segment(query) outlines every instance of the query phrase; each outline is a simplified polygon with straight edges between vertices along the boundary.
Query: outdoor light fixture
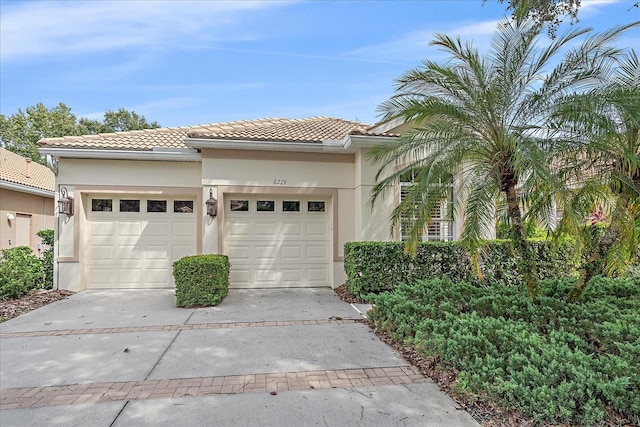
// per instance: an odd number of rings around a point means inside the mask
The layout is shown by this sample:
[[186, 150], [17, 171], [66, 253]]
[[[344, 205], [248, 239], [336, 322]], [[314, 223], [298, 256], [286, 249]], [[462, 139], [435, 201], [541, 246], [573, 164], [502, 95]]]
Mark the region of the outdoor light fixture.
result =
[[62, 187], [60, 191], [61, 198], [58, 200], [59, 211], [61, 214], [65, 214], [68, 216], [73, 216], [73, 198], [68, 196], [68, 192], [66, 187]]
[[213, 196], [212, 189], [210, 189], [209, 192], [209, 198], [206, 202], [207, 210], [207, 214], [212, 217], [216, 217], [217, 215], [217, 207], [218, 201]]

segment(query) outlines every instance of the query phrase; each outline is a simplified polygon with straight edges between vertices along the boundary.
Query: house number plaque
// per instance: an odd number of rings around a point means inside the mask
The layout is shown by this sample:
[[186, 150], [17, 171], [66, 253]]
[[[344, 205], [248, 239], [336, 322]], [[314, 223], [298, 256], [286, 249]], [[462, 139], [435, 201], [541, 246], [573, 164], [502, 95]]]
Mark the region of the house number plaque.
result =
[[285, 178], [277, 178], [273, 180], [273, 184], [276, 185], [286, 185], [287, 181], [287, 179]]

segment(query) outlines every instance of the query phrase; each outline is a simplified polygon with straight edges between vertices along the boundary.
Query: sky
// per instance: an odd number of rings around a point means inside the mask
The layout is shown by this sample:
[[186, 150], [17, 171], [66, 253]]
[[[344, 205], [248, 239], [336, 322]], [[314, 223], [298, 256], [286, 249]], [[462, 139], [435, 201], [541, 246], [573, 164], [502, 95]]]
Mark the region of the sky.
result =
[[[104, 111], [122, 108], [134, 111], [163, 126], [184, 126], [259, 118], [329, 116], [373, 124], [382, 118], [377, 107], [394, 93], [394, 80], [426, 59], [444, 61], [443, 53], [429, 45], [434, 33], [444, 33], [471, 41], [481, 50], [487, 49], [497, 22], [507, 15], [506, 6], [496, 0], [350, 1], [98, 1], [18, 1], [0, 0], [0, 114], [9, 115], [41, 102], [50, 109], [62, 101], [79, 117], [102, 119]], [[582, 0], [577, 26], [601, 31], [616, 25], [640, 20], [640, 11], [631, 0]], [[640, 49], [640, 29], [633, 29], [618, 40], [618, 46]], [[559, 31], [570, 29], [567, 22]]]

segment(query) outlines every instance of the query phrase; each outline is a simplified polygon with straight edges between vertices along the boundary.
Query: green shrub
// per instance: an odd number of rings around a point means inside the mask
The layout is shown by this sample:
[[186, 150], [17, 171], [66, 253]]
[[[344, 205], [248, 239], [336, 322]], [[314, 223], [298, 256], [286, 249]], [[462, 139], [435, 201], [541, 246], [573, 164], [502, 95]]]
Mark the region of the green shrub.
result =
[[173, 266], [173, 270], [176, 286], [176, 306], [181, 307], [212, 306], [219, 304], [228, 293], [229, 285], [229, 273], [230, 265], [227, 255], [205, 255], [187, 256], [175, 262]]
[[[473, 272], [468, 257], [457, 242], [426, 242], [419, 244], [415, 256], [404, 254], [404, 242], [349, 242], [345, 244], [344, 266], [347, 277], [346, 286], [354, 295], [366, 299], [368, 295], [393, 290], [398, 283], [410, 283], [416, 280], [436, 278], [446, 276], [455, 281], [475, 281]], [[517, 266], [518, 262], [512, 251], [509, 241], [488, 241], [481, 255], [480, 266], [485, 283], [509, 285], [522, 285]], [[564, 277], [573, 275], [575, 271], [575, 264], [572, 259], [571, 246], [567, 243], [554, 248], [550, 241], [530, 241], [531, 251], [538, 268], [537, 273], [540, 279]]]
[[44, 279], [43, 288], [49, 289], [53, 287], [53, 261], [54, 230], [50, 229], [42, 229], [37, 234], [42, 240], [43, 245], [47, 246], [43, 252], [41, 260], [43, 269]]
[[16, 298], [27, 293], [31, 290], [39, 287], [43, 287], [43, 270], [41, 261], [32, 252], [31, 248], [27, 246], [20, 246], [0, 251], [0, 299]]
[[590, 425], [609, 421], [610, 410], [627, 418], [631, 424], [640, 422], [640, 394], [633, 391], [640, 387], [640, 280], [596, 277], [592, 282], [580, 304], [566, 302], [563, 298], [574, 285], [575, 279], [550, 279], [541, 281], [541, 297], [534, 302], [523, 288], [501, 285], [481, 287], [465, 282], [454, 282], [448, 279], [434, 279], [399, 285], [394, 292], [383, 293], [373, 298], [374, 308], [370, 315], [375, 327], [386, 331], [396, 340], [413, 345], [423, 356], [437, 356], [442, 367], [459, 371], [458, 391], [471, 397], [484, 396], [503, 406], [519, 409], [538, 424], [575, 424]]

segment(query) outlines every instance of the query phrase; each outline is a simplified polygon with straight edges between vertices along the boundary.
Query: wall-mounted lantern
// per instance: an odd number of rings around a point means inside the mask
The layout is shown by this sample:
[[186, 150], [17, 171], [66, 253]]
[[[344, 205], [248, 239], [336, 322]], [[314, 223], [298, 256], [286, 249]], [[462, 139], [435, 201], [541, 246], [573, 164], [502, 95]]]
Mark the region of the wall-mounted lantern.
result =
[[60, 199], [58, 200], [59, 212], [68, 216], [73, 216], [73, 198], [68, 196], [68, 192], [66, 187], [62, 187], [60, 191]]
[[217, 207], [218, 201], [213, 196], [212, 189], [210, 189], [209, 192], [209, 198], [206, 202], [207, 210], [207, 214], [212, 217], [216, 217], [217, 215]]

